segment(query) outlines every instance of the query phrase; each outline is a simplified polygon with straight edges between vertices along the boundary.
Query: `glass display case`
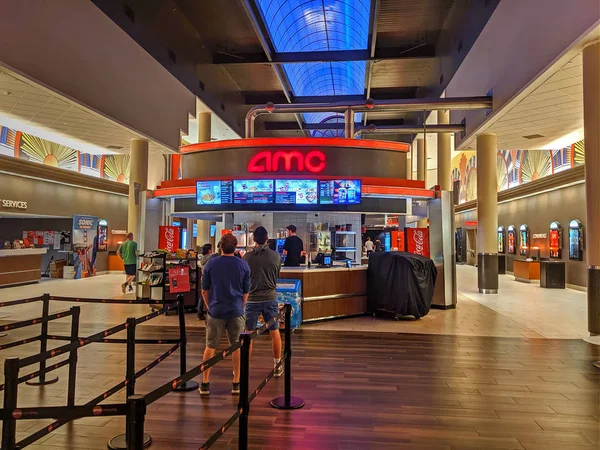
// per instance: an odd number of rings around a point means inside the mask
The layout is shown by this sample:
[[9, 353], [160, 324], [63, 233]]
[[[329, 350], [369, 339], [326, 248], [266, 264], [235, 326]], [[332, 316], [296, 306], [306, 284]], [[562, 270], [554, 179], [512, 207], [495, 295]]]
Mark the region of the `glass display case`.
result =
[[522, 256], [526, 256], [530, 245], [530, 235], [529, 228], [526, 224], [522, 224], [519, 229], [519, 254]]
[[554, 221], [550, 224], [549, 239], [549, 254], [550, 258], [559, 259], [561, 258], [562, 240], [562, 228], [559, 222]]
[[576, 260], [580, 261], [583, 260], [583, 225], [579, 220], [575, 219], [569, 223], [569, 260]]
[[311, 253], [326, 252], [331, 251], [331, 232], [327, 231], [311, 231], [309, 235], [309, 250]]
[[514, 255], [516, 254], [516, 233], [515, 226], [509, 224], [508, 229], [507, 235], [508, 245], [508, 253]]

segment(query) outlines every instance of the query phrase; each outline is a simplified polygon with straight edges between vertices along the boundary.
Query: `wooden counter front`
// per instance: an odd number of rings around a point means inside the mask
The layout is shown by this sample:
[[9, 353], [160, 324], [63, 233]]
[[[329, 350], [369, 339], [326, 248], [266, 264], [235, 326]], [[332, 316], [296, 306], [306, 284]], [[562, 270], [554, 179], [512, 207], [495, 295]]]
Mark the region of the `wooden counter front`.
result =
[[367, 272], [364, 266], [350, 268], [339, 268], [322, 269], [316, 268], [282, 268], [279, 279], [299, 279], [302, 283], [302, 295], [303, 299], [302, 308], [303, 321], [311, 321], [366, 314], [367, 299], [366, 295], [367, 287]]
[[10, 249], [0, 250], [0, 286], [7, 286], [32, 283], [37, 282], [41, 279], [41, 268], [42, 254], [46, 253], [47, 249], [24, 249], [12, 250]]
[[516, 282], [517, 281], [528, 283], [532, 283], [539, 282], [540, 278], [540, 261], [535, 261], [515, 260], [513, 263], [513, 270]]

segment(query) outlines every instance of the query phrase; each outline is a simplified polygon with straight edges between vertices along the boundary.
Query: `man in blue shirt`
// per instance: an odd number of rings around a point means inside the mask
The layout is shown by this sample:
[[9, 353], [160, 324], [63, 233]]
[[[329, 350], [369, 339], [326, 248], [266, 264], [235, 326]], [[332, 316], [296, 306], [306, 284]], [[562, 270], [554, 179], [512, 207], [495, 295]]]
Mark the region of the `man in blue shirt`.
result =
[[[234, 255], [238, 240], [231, 234], [227, 234], [222, 237], [220, 244], [222, 253], [220, 257], [210, 259], [204, 267], [202, 278], [202, 298], [207, 308], [206, 323], [206, 347], [204, 352], [203, 361], [206, 361], [214, 356], [224, 331], [226, 330], [228, 339], [230, 345], [238, 341], [240, 335], [245, 329], [244, 306], [248, 298], [250, 287], [250, 269], [247, 263]], [[233, 365], [233, 381], [232, 394], [239, 395], [240, 360], [240, 351], [236, 350], [232, 355]], [[209, 395], [209, 380], [210, 370], [206, 370], [203, 374], [203, 379], [199, 390], [201, 395]]]

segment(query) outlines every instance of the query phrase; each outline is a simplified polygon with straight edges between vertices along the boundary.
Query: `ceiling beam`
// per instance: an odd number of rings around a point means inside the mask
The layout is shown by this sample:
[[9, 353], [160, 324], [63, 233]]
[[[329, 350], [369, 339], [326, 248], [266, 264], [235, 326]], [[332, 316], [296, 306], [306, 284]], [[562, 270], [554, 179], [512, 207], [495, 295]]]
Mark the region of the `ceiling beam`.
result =
[[270, 57], [264, 53], [233, 53], [219, 52], [213, 55], [213, 63], [221, 65], [234, 64], [270, 64], [274, 65], [316, 62], [371, 61], [371, 64], [376, 61], [383, 60], [404, 60], [430, 58], [435, 57], [435, 48], [431, 45], [421, 45], [421, 46], [409, 48], [384, 48], [365, 50], [326, 51], [300, 52], [272, 53]]
[[[289, 121], [287, 122], [264, 122], [263, 127], [264, 131], [298, 131], [299, 129], [297, 123]], [[309, 130], [333, 130], [344, 129], [344, 123], [325, 123], [323, 124], [304, 124], [304, 129]], [[382, 119], [380, 120], [373, 120], [369, 121], [368, 125], [374, 125], [379, 127], [386, 126], [399, 126], [404, 124], [404, 119]], [[355, 127], [360, 127], [360, 123], [356, 123]]]
[[[377, 35], [380, 0], [373, 0], [372, 5], [370, 25], [369, 45], [370, 51], [370, 58], [375, 58], [376, 44]], [[366, 98], [371, 98], [371, 89], [373, 74], [373, 69], [375, 61], [372, 59], [368, 62], [366, 86]], [[363, 117], [363, 125], [366, 125], [368, 117], [368, 113], [365, 113]]]
[[[287, 98], [279, 91], [248, 91], [241, 93], [244, 97], [246, 105], [263, 105], [269, 102], [276, 104], [283, 103], [287, 103]], [[415, 98], [417, 87], [409, 86], [411, 87], [383, 88], [375, 88], [371, 89], [371, 97], [377, 100], [400, 99], [411, 99]], [[313, 103], [348, 102], [360, 102], [366, 99], [365, 95], [349, 95], [345, 96], [292, 96], [292, 103]]]

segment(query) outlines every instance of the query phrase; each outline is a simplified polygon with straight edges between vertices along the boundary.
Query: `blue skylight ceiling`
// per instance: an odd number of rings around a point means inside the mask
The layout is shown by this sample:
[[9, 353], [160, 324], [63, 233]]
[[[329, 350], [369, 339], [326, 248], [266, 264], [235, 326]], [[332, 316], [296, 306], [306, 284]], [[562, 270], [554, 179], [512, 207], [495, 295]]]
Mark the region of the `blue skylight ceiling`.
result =
[[[350, 50], [366, 50], [368, 46], [369, 25], [371, 4], [371, 0], [255, 0], [271, 38], [274, 49], [277, 53]], [[366, 70], [366, 61], [347, 61], [349, 62], [284, 64], [283, 68], [295, 96], [320, 96], [363, 95]], [[318, 123], [331, 115], [303, 114], [307, 123]]]

